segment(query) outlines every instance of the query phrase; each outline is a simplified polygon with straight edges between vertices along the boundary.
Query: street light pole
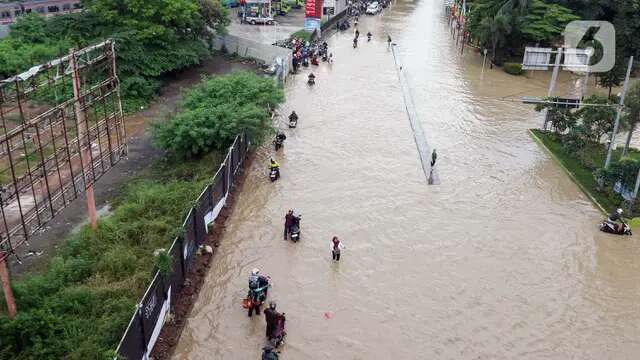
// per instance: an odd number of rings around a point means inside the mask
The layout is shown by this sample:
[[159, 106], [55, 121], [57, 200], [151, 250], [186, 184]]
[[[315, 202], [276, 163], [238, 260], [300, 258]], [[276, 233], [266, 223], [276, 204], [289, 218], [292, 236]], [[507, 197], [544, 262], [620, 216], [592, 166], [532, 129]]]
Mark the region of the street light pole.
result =
[[483, 51], [483, 61], [481, 74], [481, 78], [482, 80], [484, 76], [484, 72], [486, 60], [488, 50], [485, 48]]
[[[562, 56], [562, 48], [557, 48], [556, 59], [555, 57], [554, 67], [547, 95], [548, 99], [552, 96], [555, 90], [558, 75]], [[543, 130], [546, 130], [547, 120], [548, 114], [548, 110], [546, 110], [543, 123]]]
[[607, 169], [611, 161], [612, 153], [613, 149], [615, 145], [615, 138], [619, 127], [619, 123], [624, 103], [625, 96], [628, 88], [629, 80], [634, 58], [631, 56], [629, 60], [628, 66], [625, 79], [623, 89], [620, 98], [618, 106], [613, 130], [611, 134], [610, 139], [609, 146], [605, 163], [604, 168]]

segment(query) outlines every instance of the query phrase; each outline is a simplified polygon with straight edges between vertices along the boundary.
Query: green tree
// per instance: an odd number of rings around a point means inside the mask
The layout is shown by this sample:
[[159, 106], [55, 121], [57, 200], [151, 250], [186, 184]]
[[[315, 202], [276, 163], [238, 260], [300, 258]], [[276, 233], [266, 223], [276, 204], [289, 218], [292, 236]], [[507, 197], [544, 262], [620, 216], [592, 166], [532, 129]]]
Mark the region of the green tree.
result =
[[226, 148], [239, 133], [247, 132], [254, 143], [259, 144], [272, 129], [269, 111], [284, 100], [283, 92], [272, 79], [261, 77], [250, 73], [240, 72], [225, 76], [205, 79], [197, 86], [189, 90], [181, 104], [178, 113], [167, 121], [156, 123], [153, 132], [155, 143], [164, 149], [182, 158], [199, 157], [211, 151]]
[[[577, 118], [574, 113], [568, 108], [563, 108], [551, 103], [543, 103], [536, 105], [535, 110], [539, 112], [547, 109], [547, 119], [551, 124], [556, 134], [564, 133], [568, 129], [573, 128], [577, 123]], [[555, 101], [555, 98], [545, 98], [545, 100], [550, 102]], [[546, 128], [546, 122], [545, 125]]]
[[534, 0], [531, 5], [526, 16], [519, 18], [518, 29], [526, 38], [535, 42], [544, 43], [549, 43], [559, 37], [567, 24], [572, 21], [580, 19], [579, 17], [572, 14], [572, 10], [557, 4], [550, 4], [546, 3], [541, 0]]
[[83, 4], [86, 10], [81, 13], [64, 15], [45, 19], [35, 14], [22, 17], [15, 26], [7, 39], [0, 40], [0, 77], [8, 77], [67, 52], [70, 47], [80, 48], [112, 37], [116, 42], [116, 53], [118, 57], [118, 69], [125, 106], [129, 108], [148, 101], [155, 93], [160, 82], [160, 77], [164, 74], [198, 64], [203, 57], [208, 55], [207, 46], [203, 46], [203, 41], [210, 42], [215, 34], [223, 33], [229, 22], [227, 9], [217, 0], [85, 0]]
[[625, 108], [624, 119], [627, 130], [628, 128], [628, 133], [623, 152], [623, 156], [627, 154], [633, 134], [637, 126], [640, 121], [640, 82], [636, 81], [630, 88], [628, 92], [625, 97], [625, 103], [624, 101]]
[[30, 13], [23, 16], [19, 17], [17, 22], [10, 27], [11, 31], [11, 37], [25, 42], [36, 43], [43, 43], [49, 40], [51, 36], [55, 36], [55, 34], [48, 33], [46, 30], [46, 19], [37, 13]]
[[509, 14], [501, 13], [492, 17], [486, 17], [482, 19], [478, 27], [478, 34], [482, 42], [489, 45], [491, 49], [491, 58], [494, 63], [499, 63], [497, 54], [499, 45], [503, 45], [506, 41], [507, 37], [511, 32], [512, 28], [511, 23], [511, 17]]
[[608, 88], [608, 96], [611, 98], [612, 88], [616, 86], [620, 86], [623, 80], [624, 80], [626, 67], [624, 65], [622, 59], [618, 58], [614, 67], [610, 71], [600, 74], [598, 78], [598, 82], [600, 86]]
[[594, 105], [585, 105], [575, 112], [575, 116], [581, 119], [585, 134], [588, 140], [592, 142], [600, 142], [600, 140], [603, 135], [612, 131], [616, 113], [614, 105], [609, 98], [604, 96], [595, 94], [584, 100], [585, 103]]

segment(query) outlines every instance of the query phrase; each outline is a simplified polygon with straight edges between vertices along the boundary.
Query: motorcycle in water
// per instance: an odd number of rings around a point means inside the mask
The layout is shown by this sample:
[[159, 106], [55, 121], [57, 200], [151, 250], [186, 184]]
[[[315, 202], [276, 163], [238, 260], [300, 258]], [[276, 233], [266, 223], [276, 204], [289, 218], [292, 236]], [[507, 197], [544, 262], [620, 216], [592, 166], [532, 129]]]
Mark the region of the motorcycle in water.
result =
[[289, 120], [289, 128], [296, 128], [297, 126], [298, 118], [296, 117], [290, 117]]
[[281, 147], [282, 149], [283, 144], [283, 140], [279, 138], [276, 138], [273, 142], [275, 150], [276, 151], [278, 151]]
[[275, 182], [280, 176], [279, 168], [277, 167], [271, 167], [270, 170], [270, 178], [271, 182]]
[[357, 38], [354, 38], [353, 43], [353, 47], [354, 49], [357, 48]]
[[268, 339], [271, 344], [274, 348], [276, 348], [283, 343], [286, 336], [285, 325], [286, 318], [285, 317], [285, 313], [282, 313], [282, 317], [279, 318], [277, 326], [273, 336]]
[[315, 84], [315, 75], [311, 74], [308, 77], [308, 82], [307, 82], [309, 86], [311, 86]]
[[271, 346], [267, 346], [263, 348], [263, 352], [261, 356], [261, 360], [279, 360], [279, 352], [278, 352]]
[[613, 234], [622, 235], [632, 235], [632, 232], [630, 227], [627, 223], [617, 224], [609, 222], [605, 220], [600, 224], [599, 229], [604, 232]]
[[301, 215], [295, 216], [294, 214], [294, 218], [293, 223], [290, 230], [290, 237], [293, 242], [297, 242], [300, 238], [300, 233], [301, 233], [300, 229], [300, 225]]
[[286, 135], [283, 133], [278, 133], [273, 141], [274, 147], [276, 152], [281, 148], [283, 147], [284, 140], [286, 140]]
[[367, 33], [367, 42], [370, 42], [372, 37], [372, 35], [369, 31], [369, 33]]

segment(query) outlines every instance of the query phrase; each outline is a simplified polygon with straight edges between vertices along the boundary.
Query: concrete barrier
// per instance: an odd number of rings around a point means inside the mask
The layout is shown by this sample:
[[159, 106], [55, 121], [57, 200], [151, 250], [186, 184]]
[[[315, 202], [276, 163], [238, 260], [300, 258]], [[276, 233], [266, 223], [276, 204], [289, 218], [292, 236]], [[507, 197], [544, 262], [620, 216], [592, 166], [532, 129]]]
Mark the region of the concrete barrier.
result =
[[232, 35], [225, 36], [216, 38], [213, 42], [213, 49], [225, 51], [230, 54], [236, 54], [241, 57], [253, 59], [266, 64], [277, 64], [276, 75], [280, 84], [285, 84], [292, 65], [292, 57], [291, 50], [273, 45], [263, 44], [258, 42]]

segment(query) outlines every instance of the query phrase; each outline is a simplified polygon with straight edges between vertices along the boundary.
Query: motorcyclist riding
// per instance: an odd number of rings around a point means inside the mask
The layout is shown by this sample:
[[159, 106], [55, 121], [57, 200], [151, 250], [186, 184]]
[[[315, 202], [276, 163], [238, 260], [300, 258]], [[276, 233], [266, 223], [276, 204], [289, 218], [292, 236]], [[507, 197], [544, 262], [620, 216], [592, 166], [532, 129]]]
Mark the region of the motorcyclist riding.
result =
[[269, 167], [271, 171], [275, 170], [276, 172], [276, 178], [279, 178], [280, 176], [280, 172], [279, 168], [280, 166], [275, 160], [271, 158], [270, 161], [270, 165]]
[[274, 142], [276, 152], [279, 148], [283, 146], [284, 140], [286, 140], [286, 135], [282, 132], [278, 132], [275, 137]]
[[269, 278], [259, 273], [259, 269], [254, 268], [251, 273], [249, 280], [249, 289], [247, 297], [250, 301], [248, 312], [248, 316], [251, 317], [254, 310], [255, 310], [256, 315], [260, 315], [260, 307], [266, 299], [269, 285]]
[[358, 39], [356, 36], [353, 40], [353, 48], [356, 48], [357, 46]]
[[308, 76], [308, 84], [311, 85], [315, 84], [315, 75], [312, 73], [311, 72]]
[[368, 43], [370, 41], [372, 37], [372, 33], [370, 32], [368, 32], [367, 35], [367, 39]]
[[285, 316], [277, 311], [276, 310], [276, 303], [272, 301], [269, 304], [269, 308], [264, 311], [265, 318], [266, 322], [266, 336], [268, 340], [270, 340], [275, 337], [281, 335], [277, 333], [283, 329], [278, 329], [281, 321], [285, 320]]
[[617, 210], [611, 213], [608, 217], [606, 221], [608, 225], [609, 225], [615, 230], [617, 230], [618, 226], [617, 222], [620, 221], [621, 223], [624, 222], [622, 217], [623, 211], [620, 207]]
[[293, 112], [289, 115], [288, 119], [291, 121], [296, 121], [298, 120], [298, 116], [295, 111], [291, 111]]

